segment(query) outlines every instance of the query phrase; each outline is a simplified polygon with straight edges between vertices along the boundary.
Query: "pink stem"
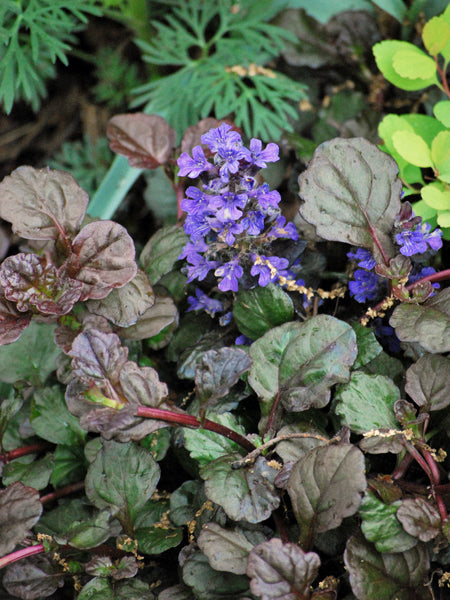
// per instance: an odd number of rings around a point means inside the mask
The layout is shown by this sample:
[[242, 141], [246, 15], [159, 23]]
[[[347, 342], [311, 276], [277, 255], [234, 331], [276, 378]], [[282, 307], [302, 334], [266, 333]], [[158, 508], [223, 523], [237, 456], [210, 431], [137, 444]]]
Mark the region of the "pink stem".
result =
[[52, 444], [46, 442], [40, 443], [32, 444], [28, 446], [24, 446], [10, 451], [0, 455], [0, 462], [6, 463], [17, 458], [27, 455], [37, 453], [50, 448]]
[[0, 559], [0, 569], [5, 567], [15, 562], [34, 555], [44, 553], [45, 549], [43, 544], [37, 544], [16, 551], [5, 556]]
[[43, 505], [44, 504], [53, 501], [59, 498], [84, 489], [84, 480], [76, 483], [68, 485], [53, 492], [45, 495], [40, 498]]

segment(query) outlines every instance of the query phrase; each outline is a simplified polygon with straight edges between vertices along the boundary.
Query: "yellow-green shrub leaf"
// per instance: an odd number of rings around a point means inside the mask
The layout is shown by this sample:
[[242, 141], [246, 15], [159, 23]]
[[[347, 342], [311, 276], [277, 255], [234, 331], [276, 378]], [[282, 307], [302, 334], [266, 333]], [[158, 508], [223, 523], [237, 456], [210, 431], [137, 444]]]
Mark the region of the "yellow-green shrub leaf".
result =
[[421, 195], [423, 200], [431, 207], [437, 210], [450, 210], [450, 192], [444, 184], [436, 181], [429, 184], [423, 187], [421, 191]]
[[396, 52], [393, 57], [393, 67], [398, 74], [409, 79], [418, 79], [416, 78], [426, 79], [433, 76], [436, 70], [435, 61], [424, 53], [419, 54], [409, 48], [405, 48]]
[[436, 170], [436, 174], [438, 178], [446, 182], [450, 182], [450, 131], [442, 131], [434, 139], [431, 146], [431, 157]]
[[433, 56], [435, 56], [443, 50], [450, 39], [450, 27], [442, 17], [434, 17], [426, 23], [423, 29], [422, 36], [424, 45], [428, 52]]
[[424, 167], [428, 167], [432, 166], [431, 150], [421, 136], [409, 131], [398, 131], [392, 135], [393, 144], [398, 153], [406, 160], [415, 166]]
[[[421, 50], [411, 43], [395, 40], [385, 40], [373, 46], [373, 51], [377, 66], [389, 82], [402, 89], [410, 91], [422, 89], [434, 84], [438, 84], [434, 62]], [[433, 63], [434, 71], [430, 76], [422, 77], [418, 76], [418, 71], [413, 72], [411, 76], [404, 76], [394, 67], [393, 60], [397, 53], [404, 50], [408, 51], [409, 59], [415, 67], [416, 60], [420, 60], [420, 57], [424, 57]], [[401, 69], [406, 68], [401, 59], [402, 55], [396, 59], [402, 64], [396, 66]], [[427, 68], [425, 65], [425, 72]]]
[[450, 127], [450, 100], [444, 100], [439, 102], [434, 105], [433, 110], [435, 116], [441, 123], [447, 127]]

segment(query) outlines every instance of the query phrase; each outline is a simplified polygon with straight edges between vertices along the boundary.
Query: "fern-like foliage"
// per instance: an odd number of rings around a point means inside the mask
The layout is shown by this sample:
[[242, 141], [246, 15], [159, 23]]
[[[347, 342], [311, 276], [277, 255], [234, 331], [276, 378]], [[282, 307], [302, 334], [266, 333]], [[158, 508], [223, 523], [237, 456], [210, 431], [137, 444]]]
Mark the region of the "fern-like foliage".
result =
[[282, 130], [290, 130], [289, 116], [295, 117], [296, 112], [292, 104], [305, 97], [304, 87], [283, 75], [263, 66], [280, 54], [287, 40], [293, 40], [290, 33], [268, 22], [277, 12], [276, 3], [247, 0], [237, 3], [233, 0], [216, 0], [212, 2], [193, 0], [179, 3], [162, 21], [155, 24], [156, 34], [152, 42], [137, 41], [147, 63], [176, 69], [172, 74], [157, 77], [135, 90], [137, 96], [133, 106], [146, 104], [146, 110], [162, 114], [179, 133], [211, 112], [219, 119], [231, 115], [247, 134], [266, 139], [277, 139]]
[[39, 108], [41, 100], [46, 94], [45, 81], [55, 75], [55, 63], [57, 59], [67, 65], [67, 54], [75, 40], [74, 34], [87, 22], [87, 14], [101, 15], [100, 9], [95, 6], [95, 0], [0, 0], [0, 102], [9, 114], [15, 101], [23, 99], [29, 102], [35, 111]]

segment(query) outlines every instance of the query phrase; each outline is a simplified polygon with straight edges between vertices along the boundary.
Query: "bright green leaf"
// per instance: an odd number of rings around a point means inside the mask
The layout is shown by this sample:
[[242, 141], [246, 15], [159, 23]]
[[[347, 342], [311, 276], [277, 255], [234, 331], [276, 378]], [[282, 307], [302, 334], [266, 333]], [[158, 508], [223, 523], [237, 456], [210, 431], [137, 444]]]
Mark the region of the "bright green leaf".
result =
[[392, 138], [393, 144], [396, 150], [405, 160], [414, 165], [420, 167], [429, 167], [433, 165], [430, 149], [422, 137], [412, 132], [404, 131], [398, 131], [393, 134]]
[[[388, 81], [393, 84], [402, 89], [410, 91], [422, 89], [438, 82], [435, 67], [433, 74], [426, 77], [413, 77], [403, 76], [394, 68], [394, 58], [399, 51], [407, 51], [413, 66], [417, 58], [418, 62], [424, 58], [435, 63], [423, 51], [408, 42], [393, 40], [385, 40], [374, 45], [373, 51], [377, 65], [380, 70]], [[400, 58], [396, 58], [400, 63], [399, 68], [405, 68], [407, 73], [411, 73], [407, 65], [405, 66], [401, 59], [404, 55], [400, 54]], [[429, 67], [429, 62], [425, 60], [425, 72]]]
[[450, 100], [444, 100], [436, 103], [433, 107], [433, 111], [436, 118], [446, 127], [450, 127]]
[[450, 39], [450, 27], [442, 17], [432, 17], [424, 26], [422, 33], [423, 44], [431, 56], [437, 56], [445, 47]]
[[431, 156], [436, 170], [436, 174], [438, 178], [447, 183], [450, 183], [450, 131], [444, 131], [439, 133], [433, 141], [431, 148]]
[[436, 210], [450, 211], [450, 191], [444, 183], [436, 181], [424, 186], [421, 190], [422, 199], [426, 202], [427, 205]]
[[40, 390], [36, 390], [33, 397], [30, 419], [34, 430], [41, 438], [56, 444], [64, 444], [69, 446], [75, 444], [79, 444], [86, 438], [86, 432], [79, 426], [79, 419], [75, 417], [68, 411], [64, 396], [64, 390], [59, 386], [53, 386], [44, 388]]
[[436, 66], [434, 60], [423, 53], [419, 54], [416, 52], [417, 48], [413, 51], [409, 48], [397, 50], [393, 57], [393, 67], [398, 74], [402, 77], [415, 80], [419, 78], [425, 80], [433, 76], [436, 70]]

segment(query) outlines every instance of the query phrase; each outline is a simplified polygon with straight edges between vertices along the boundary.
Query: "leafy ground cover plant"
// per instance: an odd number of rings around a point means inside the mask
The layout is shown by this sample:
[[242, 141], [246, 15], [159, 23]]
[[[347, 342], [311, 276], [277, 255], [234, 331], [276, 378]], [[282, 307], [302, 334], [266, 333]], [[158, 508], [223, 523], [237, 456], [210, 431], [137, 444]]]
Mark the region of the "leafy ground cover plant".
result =
[[143, 598], [163, 600], [256, 599], [443, 599], [448, 590], [448, 445], [450, 288], [445, 287], [450, 271], [432, 266], [443, 244], [440, 230], [431, 231], [401, 198], [402, 186], [394, 160], [364, 138], [334, 139], [319, 146], [299, 179], [300, 211], [320, 238], [349, 254], [350, 291], [357, 301], [342, 310], [336, 302], [346, 294], [341, 282], [325, 290], [313, 268], [314, 252], [279, 212], [280, 195], [262, 180], [263, 168], [280, 157], [277, 145], [252, 138], [246, 146], [236, 125], [207, 118], [185, 131], [178, 147], [175, 132], [161, 116], [139, 114], [115, 116], [109, 127], [110, 146], [139, 168], [163, 170], [178, 200], [179, 222], [154, 233], [136, 260], [133, 241], [121, 225], [86, 217], [87, 195], [66, 172], [20, 167], [0, 183], [0, 213], [25, 244], [1, 265], [0, 377], [3, 397], [0, 414], [3, 471], [0, 498], [0, 566], [4, 568], [3, 585], [10, 596], [26, 599], [48, 597], [74, 587], [77, 598]]

